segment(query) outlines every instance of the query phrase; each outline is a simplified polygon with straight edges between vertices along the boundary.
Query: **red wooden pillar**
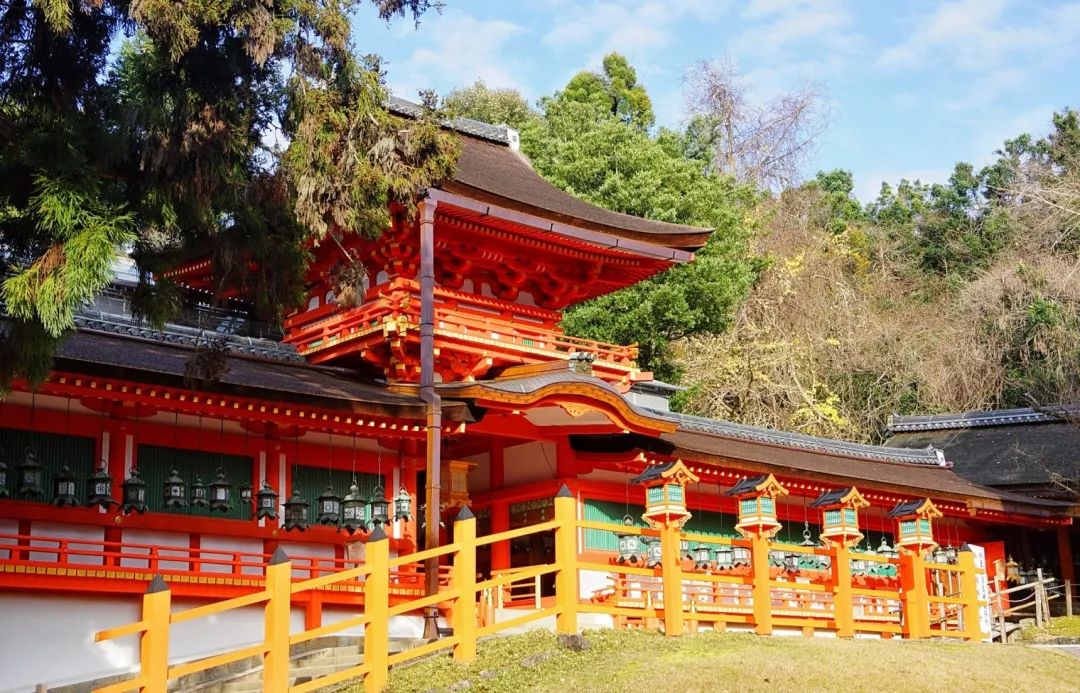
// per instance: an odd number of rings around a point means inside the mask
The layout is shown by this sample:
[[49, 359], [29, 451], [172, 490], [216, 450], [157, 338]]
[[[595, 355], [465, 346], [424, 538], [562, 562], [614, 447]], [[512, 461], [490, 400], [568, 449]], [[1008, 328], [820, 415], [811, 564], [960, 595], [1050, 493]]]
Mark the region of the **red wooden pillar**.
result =
[[1076, 566], [1073, 555], [1069, 527], [1063, 526], [1059, 526], [1056, 532], [1061, 574], [1060, 579], [1074, 585], [1076, 581]]
[[494, 492], [504, 488], [505, 480], [505, 454], [504, 456], [505, 445], [500, 440], [492, 443], [489, 459], [489, 492]]
[[103, 429], [109, 433], [107, 451], [102, 451], [108, 464], [108, 471], [112, 479], [112, 497], [118, 500], [122, 497], [122, 484], [126, 476], [127, 425], [124, 420], [108, 419]]
[[[491, 506], [491, 530], [493, 534], [510, 530], [509, 500], [494, 500]], [[491, 547], [491, 569], [493, 571], [511, 568], [510, 542], [506, 540], [493, 543]]]

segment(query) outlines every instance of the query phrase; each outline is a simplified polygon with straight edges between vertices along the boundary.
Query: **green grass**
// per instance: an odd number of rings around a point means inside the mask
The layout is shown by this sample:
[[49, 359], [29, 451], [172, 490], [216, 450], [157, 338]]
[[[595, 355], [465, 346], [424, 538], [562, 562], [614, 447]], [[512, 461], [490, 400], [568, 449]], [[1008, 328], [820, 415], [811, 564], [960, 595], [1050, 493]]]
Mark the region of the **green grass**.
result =
[[1023, 690], [1076, 691], [1080, 676], [1080, 659], [1056, 652], [1015, 645], [964, 644], [959, 643], [791, 638], [770, 638], [737, 634], [705, 634], [666, 639], [654, 632], [605, 630], [585, 632], [591, 648], [579, 654], [557, 646], [553, 634], [538, 630], [524, 635], [489, 639], [481, 643], [476, 662], [456, 666], [447, 655], [392, 670], [388, 691], [565, 691], [656, 693], [663, 691], [884, 691], [930, 691], [953, 690], [1005, 691]]
[[1080, 615], [1071, 617], [1064, 617], [1052, 618], [1048, 624], [1041, 629], [1033, 626], [1023, 629], [1020, 636], [1023, 641], [1035, 642], [1052, 638], [1065, 636], [1080, 637]]

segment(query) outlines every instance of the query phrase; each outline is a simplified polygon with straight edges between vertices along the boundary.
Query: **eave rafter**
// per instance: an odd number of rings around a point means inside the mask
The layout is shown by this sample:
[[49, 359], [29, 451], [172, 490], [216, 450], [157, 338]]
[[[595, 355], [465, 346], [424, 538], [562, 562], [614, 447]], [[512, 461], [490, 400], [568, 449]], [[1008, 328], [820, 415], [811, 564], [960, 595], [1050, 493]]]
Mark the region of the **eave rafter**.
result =
[[[244, 424], [255, 422], [300, 430], [327, 432], [364, 437], [423, 438], [426, 434], [421, 419], [408, 419], [368, 413], [356, 402], [351, 409], [338, 409], [195, 390], [86, 375], [54, 372], [48, 381], [34, 391], [39, 394], [90, 400], [93, 404], [104, 399], [131, 403], [133, 413], [165, 412], [219, 418]], [[444, 429], [447, 434], [464, 432], [466, 424], [448, 421]], [[26, 383], [15, 383], [14, 390], [30, 391]], [[119, 414], [123, 407], [113, 407]]]

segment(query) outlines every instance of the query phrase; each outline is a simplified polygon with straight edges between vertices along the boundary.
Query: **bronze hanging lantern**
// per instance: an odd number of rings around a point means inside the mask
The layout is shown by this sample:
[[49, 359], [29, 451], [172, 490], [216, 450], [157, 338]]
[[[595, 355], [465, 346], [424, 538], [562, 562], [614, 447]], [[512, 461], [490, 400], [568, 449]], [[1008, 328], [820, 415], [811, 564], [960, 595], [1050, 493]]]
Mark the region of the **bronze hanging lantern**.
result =
[[[617, 562], [620, 564], [626, 564], [635, 565], [643, 560], [641, 541], [640, 535], [628, 532], [617, 532], [616, 534], [618, 549], [618, 555]], [[635, 523], [631, 514], [626, 514], [623, 519], [623, 525], [627, 527], [633, 527]]]
[[367, 530], [368, 526], [367, 510], [368, 506], [366, 499], [361, 496], [355, 478], [342, 504], [343, 519], [342, 526], [351, 534], [359, 530]]
[[264, 480], [261, 488], [257, 494], [257, 500], [256, 519], [277, 519], [278, 495], [268, 483]]
[[252, 505], [253, 501], [253, 485], [248, 481], [244, 481], [239, 487], [239, 496], [241, 505], [246, 507]]
[[298, 491], [294, 488], [289, 500], [284, 503], [284, 529], [288, 531], [296, 530], [303, 531], [308, 528], [307, 513], [310, 504], [301, 497]]
[[58, 474], [53, 477], [53, 494], [52, 505], [59, 507], [73, 507], [79, 505], [76, 495], [76, 478], [72, 473], [68, 465], [64, 465]]
[[403, 485], [394, 500], [394, 510], [395, 508], [394, 520], [403, 520], [407, 522], [412, 519], [412, 513], [411, 509], [412, 499], [407, 489]]
[[694, 562], [694, 567], [699, 570], [706, 570], [712, 568], [712, 551], [708, 545], [699, 543], [692, 551], [692, 558]]
[[137, 468], [132, 467], [129, 477], [122, 483], [122, 497], [121, 510], [126, 514], [133, 512], [144, 513], [147, 509], [146, 498], [147, 500], [146, 488], [146, 484]]
[[107, 508], [112, 505], [118, 505], [117, 501], [111, 496], [112, 485], [113, 481], [107, 470], [107, 461], [102, 459], [98, 470], [87, 479], [86, 486], [87, 505]]
[[388, 513], [388, 502], [385, 496], [385, 491], [381, 485], [375, 487], [372, 498], [370, 502], [370, 522], [375, 526], [388, 524], [389, 520]]
[[36, 451], [31, 447], [26, 447], [23, 461], [18, 468], [18, 497], [25, 500], [37, 500], [43, 498], [44, 494], [43, 483], [43, 477], [44, 469], [37, 461]]
[[231, 487], [223, 469], [220, 466], [217, 470], [215, 479], [209, 486], [210, 495], [209, 508], [211, 512], [215, 512], [228, 513], [232, 508], [230, 499], [231, 493]]
[[662, 562], [662, 545], [660, 539], [656, 537], [649, 537], [644, 539], [646, 547], [646, 567], [652, 568], [659, 566]]
[[342, 500], [333, 489], [332, 484], [328, 484], [325, 490], [316, 500], [316, 508], [317, 512], [316, 523], [323, 525], [340, 525], [341, 521], [341, 510]]
[[719, 547], [716, 552], [716, 565], [719, 570], [729, 570], [733, 568], [735, 564], [734, 559], [734, 551], [731, 545], [725, 544]]
[[188, 506], [186, 483], [179, 475], [177, 468], [174, 465], [170, 470], [168, 476], [163, 484], [163, 507], [167, 508], [178, 507], [182, 508]]
[[191, 487], [191, 505], [194, 507], [209, 507], [209, 489], [202, 481], [200, 476], [196, 475], [195, 480]]

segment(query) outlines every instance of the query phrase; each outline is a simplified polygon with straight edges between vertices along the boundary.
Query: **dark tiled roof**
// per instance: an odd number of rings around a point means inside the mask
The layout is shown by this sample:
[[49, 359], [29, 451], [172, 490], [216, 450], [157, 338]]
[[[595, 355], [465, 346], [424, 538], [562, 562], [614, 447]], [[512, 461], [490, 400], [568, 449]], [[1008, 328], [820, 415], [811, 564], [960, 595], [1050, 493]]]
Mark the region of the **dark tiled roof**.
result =
[[[472, 119], [460, 117], [455, 117], [444, 121], [443, 126], [458, 132], [500, 144], [511, 145], [511, 130], [505, 125], [495, 125]], [[423, 116], [423, 107], [419, 104], [397, 97], [392, 96], [389, 100], [387, 106], [390, 111], [396, 114], [410, 118], [417, 118]]]
[[126, 319], [122, 316], [104, 314], [92, 315], [85, 312], [76, 315], [75, 320], [76, 326], [82, 329], [194, 348], [205, 344], [209, 341], [224, 338], [224, 342], [230, 353], [278, 361], [303, 364], [306, 360], [296, 352], [294, 346], [274, 340], [253, 338], [236, 335], [223, 335], [219, 333], [185, 326], [171, 324], [162, 330], [157, 330], [145, 324]]
[[629, 481], [633, 484], [640, 484], [660, 478], [664, 472], [672, 468], [677, 463], [674, 461], [662, 464], [650, 465], [640, 474]]
[[[314, 368], [301, 363], [275, 361], [236, 355], [226, 358], [228, 370], [212, 387], [280, 400], [283, 395], [310, 401], [347, 403], [351, 407], [359, 406], [367, 410], [410, 418], [423, 418], [426, 406], [415, 397], [388, 391], [384, 385], [357, 380], [351, 372], [340, 369]], [[139, 336], [79, 330], [59, 345], [56, 356], [58, 370], [116, 376], [141, 381], [174, 385], [182, 383], [188, 363], [194, 351], [192, 347], [163, 339], [146, 339]], [[448, 402], [449, 418], [461, 420], [466, 411], [463, 405]]]
[[925, 503], [925, 499], [917, 499], [899, 503], [889, 511], [888, 516], [892, 518], [913, 514]]
[[762, 443], [795, 449], [806, 450], [856, 459], [938, 467], [948, 466], [940, 452], [930, 447], [916, 450], [894, 448], [853, 443], [786, 432], [684, 414], [664, 413], [665, 416], [677, 418], [682, 430]]
[[810, 507], [819, 507], [838, 504], [852, 489], [852, 487], [844, 487], [823, 492], [819, 497], [810, 503]]
[[942, 449], [957, 473], [977, 483], [994, 486], [1034, 486], [1051, 484], [1052, 473], [1068, 479], [1080, 479], [1080, 424], [1052, 419], [1035, 419], [1029, 423], [1012, 422], [999, 425], [983, 425], [967, 428], [943, 428], [927, 430], [896, 431], [885, 444], [898, 449], [919, 448], [929, 445]]
[[688, 430], [684, 427], [674, 433], [661, 433], [661, 438], [676, 446], [672, 453], [685, 460], [696, 459], [722, 465], [729, 460], [740, 460], [751, 468], [777, 473], [818, 475], [860, 486], [868, 485], [891, 488], [899, 492], [941, 494], [965, 497], [991, 508], [1003, 507], [1008, 511], [1038, 514], [1065, 512], [1069, 504], [1043, 500], [982, 486], [961, 477], [948, 468], [929, 464], [853, 458], [837, 449], [831, 453], [811, 447], [784, 447], [782, 442], [765, 445], [759, 440], [746, 436], [728, 437], [720, 434]]
[[769, 477], [766, 475], [742, 479], [726, 492], [725, 495], [730, 496], [736, 496], [752, 492]]

